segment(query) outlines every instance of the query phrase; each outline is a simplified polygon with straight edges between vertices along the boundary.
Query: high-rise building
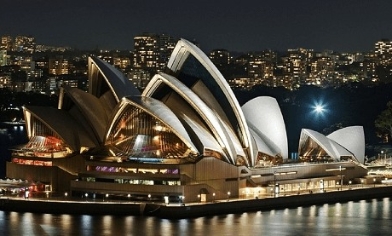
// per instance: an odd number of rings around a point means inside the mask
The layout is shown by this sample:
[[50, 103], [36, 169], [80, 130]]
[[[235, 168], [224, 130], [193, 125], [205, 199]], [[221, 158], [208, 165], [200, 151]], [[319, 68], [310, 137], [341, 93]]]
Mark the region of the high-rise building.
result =
[[151, 74], [148, 71], [140, 69], [134, 69], [131, 71], [127, 72], [127, 76], [129, 80], [133, 83], [133, 85], [139, 89], [144, 89], [147, 85], [151, 78]]
[[392, 52], [392, 41], [388, 39], [384, 39], [377, 41], [375, 44], [375, 51], [376, 55], [391, 54]]
[[143, 69], [152, 72], [163, 70], [172, 51], [175, 45], [175, 41], [173, 37], [165, 34], [158, 34], [144, 33], [134, 37], [134, 52], [133, 67], [139, 69]]
[[35, 66], [31, 56], [27, 56], [24, 55], [20, 56], [16, 56], [12, 58], [12, 64], [20, 66], [20, 69], [26, 72], [30, 72], [28, 71], [34, 70], [34, 66]]
[[375, 43], [374, 51], [376, 56], [380, 59], [380, 64], [385, 65], [391, 65], [392, 63], [392, 41], [388, 39], [383, 39]]
[[311, 65], [311, 70], [308, 78], [307, 79], [307, 84], [309, 84], [319, 86], [327, 86], [332, 85], [334, 73], [334, 69], [335, 67], [333, 61], [330, 57], [319, 57], [313, 59], [310, 65]]
[[5, 50], [0, 50], [0, 66], [3, 66], [8, 65], [8, 58], [7, 51]]
[[248, 61], [247, 66], [248, 64], [247, 72], [252, 84], [254, 85], [258, 85], [260, 84], [272, 87], [279, 86], [274, 79], [274, 66], [277, 60], [277, 53], [271, 50], [263, 50], [265, 51], [248, 53]]
[[313, 49], [310, 49], [298, 48], [296, 49], [288, 49], [288, 54], [285, 66], [285, 72], [293, 77], [294, 85], [294, 87], [299, 86], [300, 86], [306, 83], [306, 81], [308, 74], [307, 68], [310, 62], [310, 61], [313, 57]]
[[248, 71], [248, 75], [251, 81], [253, 81], [256, 83], [253, 85], [261, 84], [272, 87], [276, 87], [276, 84], [273, 83], [273, 72], [274, 66], [272, 62], [264, 60], [260, 60], [252, 61], [254, 60], [250, 61], [249, 60]]
[[130, 58], [126, 57], [114, 57], [113, 60], [113, 64], [115, 67], [120, 69], [121, 71], [125, 71], [125, 70], [130, 68], [131, 64], [131, 62]]
[[1, 41], [0, 50], [2, 50], [11, 51], [12, 49], [12, 42], [13, 44], [12, 37], [10, 36], [3, 36], [1, 37]]
[[157, 35], [153, 34], [142, 34], [144, 35], [136, 36], [134, 38], [134, 57], [133, 66], [134, 68], [152, 70], [156, 70], [158, 61], [158, 42]]
[[163, 34], [159, 34], [158, 37], [158, 70], [162, 70], [166, 67], [167, 63], [176, 44], [176, 39], [173, 37], [169, 35]]
[[69, 74], [69, 60], [61, 56], [57, 56], [59, 57], [49, 59], [49, 74], [56, 75], [62, 75]]
[[0, 74], [0, 87], [1, 89], [6, 88], [12, 89], [10, 88], [12, 88], [12, 84], [11, 75], [7, 74]]
[[31, 53], [32, 54], [33, 52], [34, 54], [36, 42], [35, 44], [35, 38], [30, 36], [16, 36], [14, 44], [13, 50], [19, 52]]
[[227, 66], [231, 63], [231, 59], [229, 51], [228, 51], [224, 49], [215, 49], [210, 52], [209, 57], [210, 59], [218, 69], [223, 68]]
[[35, 68], [38, 69], [42, 70], [44, 74], [48, 74], [49, 66], [49, 59], [46, 57], [39, 57], [41, 58], [36, 58], [35, 61]]

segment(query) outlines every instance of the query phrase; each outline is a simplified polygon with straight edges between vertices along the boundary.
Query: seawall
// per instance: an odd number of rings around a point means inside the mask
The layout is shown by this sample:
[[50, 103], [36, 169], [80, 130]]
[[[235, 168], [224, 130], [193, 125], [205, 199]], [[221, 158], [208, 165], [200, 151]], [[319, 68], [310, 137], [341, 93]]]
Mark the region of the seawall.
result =
[[116, 215], [155, 216], [161, 218], [173, 219], [190, 218], [213, 215], [238, 213], [260, 211], [275, 209], [292, 208], [301, 206], [318, 205], [328, 203], [332, 203], [354, 201], [365, 200], [392, 196], [392, 186], [387, 186], [383, 187], [367, 188], [360, 189], [296, 195], [279, 197], [275, 198], [253, 199], [232, 199], [229, 201], [220, 201], [204, 203], [192, 203], [183, 205], [175, 204], [150, 203], [140, 202], [109, 202], [50, 200], [40, 200], [16, 198], [8, 198], [4, 197], [0, 198], [0, 210], [7, 211], [30, 212], [40, 213], [63, 214]]
[[163, 218], [189, 218], [203, 216], [223, 214], [230, 214], [247, 212], [262, 211], [274, 209], [294, 208], [302, 206], [319, 205], [327, 203], [332, 203], [353, 201], [366, 200], [370, 199], [388, 197], [392, 196], [392, 187], [377, 187], [375, 188], [370, 188], [351, 190], [329, 192], [321, 193], [297, 195], [273, 198], [232, 201], [223, 201], [215, 203], [195, 204], [187, 205], [180, 207], [162, 206], [151, 215], [154, 215]]

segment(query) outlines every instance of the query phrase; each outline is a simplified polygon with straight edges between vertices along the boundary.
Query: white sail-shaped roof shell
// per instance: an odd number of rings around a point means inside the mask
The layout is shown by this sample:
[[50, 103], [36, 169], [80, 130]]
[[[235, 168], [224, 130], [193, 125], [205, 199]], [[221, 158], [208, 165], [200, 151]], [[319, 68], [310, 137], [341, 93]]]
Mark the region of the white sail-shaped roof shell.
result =
[[345, 157], [350, 156], [348, 157], [353, 157], [355, 158], [354, 154], [349, 151], [342, 146], [340, 144], [320, 133], [309, 129], [302, 129], [300, 137], [299, 146], [299, 156], [303, 155], [302, 154], [301, 151], [301, 147], [303, 146], [307, 139], [308, 138], [310, 138], [318, 144], [332, 159], [336, 161], [340, 161], [340, 158], [344, 156]]
[[26, 123], [28, 137], [31, 138], [37, 135], [32, 119], [34, 118], [37, 119], [48, 128], [54, 132], [60, 138], [74, 151], [79, 151], [81, 147], [95, 147], [97, 144], [95, 138], [90, 136], [79, 122], [71, 116], [68, 112], [53, 108], [49, 107], [42, 107], [31, 106], [27, 107], [23, 107], [24, 115]]
[[[175, 74], [181, 74], [184, 64], [191, 55], [202, 65], [209, 75], [203, 75], [211, 78], [207, 80], [202, 81], [202, 78], [189, 86], [207, 105], [219, 115], [221, 119], [232, 127], [241, 143], [242, 149], [246, 150], [247, 160], [250, 166], [253, 166], [255, 161], [254, 142], [252, 138], [242, 110], [232, 90], [220, 72], [204, 53], [197, 46], [182, 38], [177, 44], [172, 53], [167, 66]], [[196, 73], [202, 73], [191, 68], [187, 68]], [[179, 80], [186, 84], [186, 81]]]
[[113, 95], [117, 102], [120, 102], [121, 99], [126, 96], [140, 95], [140, 91], [136, 88], [134, 86], [125, 75], [113, 66], [106, 62], [96, 57], [89, 57], [88, 63], [89, 69], [89, 92], [95, 96], [99, 97], [101, 96], [100, 91], [100, 86], [102, 86], [101, 81], [99, 81], [99, 75], [101, 75], [109, 87]]
[[[242, 106], [242, 109], [248, 123], [251, 128], [258, 136], [256, 140], [258, 144], [258, 151], [271, 155], [280, 155], [284, 159], [288, 159], [288, 148], [287, 135], [285, 125], [281, 111], [277, 102], [275, 98], [264, 96], [260, 96], [262, 97], [257, 97], [249, 101]], [[259, 143], [262, 141], [264, 144]]]
[[252, 135], [255, 140], [257, 146], [258, 152], [267, 154], [268, 155], [273, 156], [277, 156], [275, 155], [280, 154], [275, 151], [271, 150], [271, 148], [266, 144], [264, 139], [257, 133], [256, 132], [254, 129], [250, 128], [251, 135]]
[[88, 122], [90, 127], [91, 127], [100, 143], [104, 142], [103, 141], [106, 129], [109, 122], [109, 118], [111, 115], [105, 109], [98, 98], [90, 94], [78, 89], [66, 87], [64, 89], [69, 97], [74, 103], [78, 108], [81, 113], [80, 115], [84, 116], [86, 118], [85, 121]]
[[192, 119], [184, 114], [179, 118], [182, 120], [189, 126], [196, 135], [203, 146], [203, 150], [200, 150], [200, 153], [204, 152], [207, 149], [212, 150], [221, 154], [223, 157], [225, 161], [230, 162], [227, 158], [221, 147], [211, 134], [202, 126], [200, 125]]
[[190, 89], [177, 79], [174, 77], [164, 73], [160, 73], [155, 75], [147, 86], [142, 95], [145, 96], [153, 97], [157, 90], [157, 89], [162, 83], [168, 86], [174, 91], [182, 97], [203, 120], [208, 126], [214, 136], [221, 147], [221, 149], [230, 160], [231, 163], [236, 163], [236, 157], [241, 156], [245, 157], [246, 156], [236, 135], [231, 128], [226, 125], [214, 111], [209, 108], [199, 96], [198, 96]]
[[362, 126], [351, 126], [341, 129], [340, 129], [328, 135], [327, 137], [332, 140], [344, 147], [352, 153], [353, 153], [356, 158], [360, 163], [364, 163], [365, 151], [365, 138], [364, 131]]

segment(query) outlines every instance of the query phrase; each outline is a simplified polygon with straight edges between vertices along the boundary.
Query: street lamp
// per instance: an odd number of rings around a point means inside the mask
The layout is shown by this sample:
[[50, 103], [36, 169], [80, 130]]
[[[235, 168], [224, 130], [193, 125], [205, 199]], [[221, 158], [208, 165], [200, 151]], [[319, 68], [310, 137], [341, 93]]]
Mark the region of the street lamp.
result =
[[343, 179], [342, 170], [342, 166], [341, 165], [339, 166], [340, 172], [340, 178], [341, 176], [340, 185], [340, 189], [342, 192], [343, 188]]
[[213, 202], [215, 202], [215, 191], [213, 194]]
[[386, 162], [386, 158], [387, 154], [386, 156], [386, 151], [382, 151], [380, 152], [384, 153], [384, 165], [388, 164]]
[[229, 201], [231, 192], [229, 190], [227, 193], [228, 197], [228, 201]]
[[376, 184], [376, 178], [373, 178], [374, 188]]
[[274, 185], [273, 186], [274, 190], [272, 191], [274, 191], [273, 196], [275, 199], [276, 195], [276, 171], [274, 171]]
[[322, 180], [324, 179], [320, 180], [320, 186], [321, 192], [324, 192], [324, 180]]

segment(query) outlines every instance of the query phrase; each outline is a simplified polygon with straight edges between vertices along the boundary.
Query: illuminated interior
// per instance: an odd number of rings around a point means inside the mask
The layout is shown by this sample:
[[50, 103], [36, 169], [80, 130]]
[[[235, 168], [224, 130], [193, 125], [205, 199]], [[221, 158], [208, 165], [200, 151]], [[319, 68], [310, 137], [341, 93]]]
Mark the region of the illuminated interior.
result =
[[321, 146], [316, 142], [309, 137], [308, 137], [305, 142], [303, 146], [301, 146], [301, 151], [302, 155], [300, 156], [300, 160], [303, 161], [310, 162], [314, 162], [325, 161], [332, 162], [333, 160]]
[[64, 157], [71, 153], [70, 149], [65, 144], [62, 140], [56, 137], [52, 136], [33, 136], [26, 145], [15, 153], [16, 155], [21, 156], [30, 156], [46, 158], [59, 158]]
[[190, 156], [190, 149], [172, 132], [170, 128], [166, 126], [156, 118], [141, 109], [128, 105], [115, 123], [113, 128], [107, 139], [106, 144], [112, 151], [114, 155], [122, 158], [127, 161], [152, 162], [154, 161], [165, 162], [169, 159], [182, 159]]

